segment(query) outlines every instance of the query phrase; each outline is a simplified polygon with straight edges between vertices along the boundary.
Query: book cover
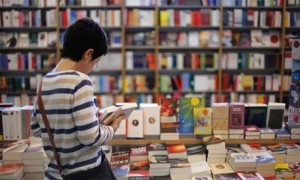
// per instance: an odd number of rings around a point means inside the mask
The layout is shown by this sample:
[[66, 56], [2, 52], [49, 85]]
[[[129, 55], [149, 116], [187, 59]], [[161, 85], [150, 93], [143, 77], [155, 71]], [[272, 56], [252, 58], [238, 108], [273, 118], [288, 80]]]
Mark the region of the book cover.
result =
[[180, 168], [189, 167], [191, 166], [187, 159], [169, 159], [169, 161], [171, 165], [170, 167], [173, 168]]
[[229, 106], [229, 128], [235, 129], [236, 128], [243, 128], [244, 126], [245, 109], [245, 105], [242, 103], [231, 103]]
[[211, 109], [209, 108], [195, 108], [194, 111], [194, 134], [199, 135], [208, 135], [212, 134], [211, 121]]
[[179, 104], [178, 103], [178, 99], [176, 98], [168, 98], [162, 97], [160, 100], [160, 112], [161, 122], [163, 123], [167, 123], [169, 122], [174, 123], [178, 122], [178, 108]]
[[266, 119], [267, 127], [274, 129], [281, 129], [282, 127], [282, 123], [284, 118], [285, 104], [286, 103], [271, 103], [269, 102], [268, 104], [267, 115]]
[[275, 161], [275, 159], [269, 152], [265, 151], [263, 152], [259, 152], [251, 153], [251, 156], [254, 158], [257, 163], [262, 163], [271, 162]]
[[144, 121], [144, 135], [147, 136], [155, 135], [159, 136], [160, 134], [160, 112], [158, 104], [152, 103], [154, 104], [146, 103], [140, 103], [140, 107], [143, 111], [144, 117], [143, 115]]
[[265, 104], [246, 104], [245, 107], [245, 125], [255, 125], [260, 128], [265, 128], [266, 126], [267, 107], [267, 105]]
[[235, 173], [228, 173], [224, 174], [218, 174], [214, 175], [214, 179], [217, 180], [241, 180], [241, 178]]
[[143, 112], [142, 110], [134, 110], [129, 116], [127, 120], [127, 138], [143, 138], [144, 136], [143, 129], [144, 129]]
[[167, 146], [167, 150], [169, 154], [172, 153], [179, 153], [186, 152], [186, 148], [184, 144], [178, 144], [174, 145], [169, 145]]
[[149, 162], [150, 168], [170, 168], [170, 164], [169, 160], [168, 155], [149, 155]]
[[[292, 125], [293, 124], [299, 124], [300, 122], [300, 99], [299, 101], [300, 93], [300, 83], [291, 83], [290, 86], [289, 102], [288, 117], [288, 123]], [[294, 75], [292, 74], [292, 82], [294, 78], [293, 77]]]
[[212, 127], [213, 131], [216, 130], [228, 130], [229, 112], [229, 107], [228, 103], [213, 103], [212, 108]]
[[194, 133], [194, 108], [199, 108], [204, 106], [204, 102], [203, 98], [199, 97], [183, 97], [179, 98], [179, 123], [178, 132], [181, 133]]
[[214, 174], [212, 175], [221, 174], [232, 173], [234, 172], [230, 165], [227, 163], [211, 163], [210, 165], [212, 173]]
[[162, 143], [151, 143], [147, 145], [148, 149], [148, 154], [151, 155], [167, 155], [168, 151], [167, 153], [167, 148], [166, 144]]
[[264, 179], [259, 173], [253, 172], [245, 172], [241, 173], [238, 173], [238, 174], [242, 180], [264, 180]]

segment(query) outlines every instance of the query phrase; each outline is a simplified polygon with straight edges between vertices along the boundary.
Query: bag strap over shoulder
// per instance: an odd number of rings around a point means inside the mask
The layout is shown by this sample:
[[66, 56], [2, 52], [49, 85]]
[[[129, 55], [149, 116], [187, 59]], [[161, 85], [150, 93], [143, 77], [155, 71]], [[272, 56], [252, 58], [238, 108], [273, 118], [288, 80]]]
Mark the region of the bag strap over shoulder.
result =
[[50, 130], [49, 122], [47, 117], [46, 114], [44, 106], [42, 99], [42, 79], [39, 85], [37, 101], [38, 101], [39, 110], [40, 112], [44, 123], [48, 134], [51, 145], [52, 150], [54, 154], [55, 159], [56, 159], [59, 170], [60, 173], [64, 180], [64, 176], [61, 162], [58, 154], [56, 150], [56, 147], [54, 141], [53, 135]]

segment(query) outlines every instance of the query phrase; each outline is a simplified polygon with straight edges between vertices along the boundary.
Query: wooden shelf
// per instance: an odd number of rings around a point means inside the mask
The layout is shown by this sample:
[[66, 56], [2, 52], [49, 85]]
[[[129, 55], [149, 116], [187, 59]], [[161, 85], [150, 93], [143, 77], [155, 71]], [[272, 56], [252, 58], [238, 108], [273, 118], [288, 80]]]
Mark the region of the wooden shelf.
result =
[[169, 5], [165, 6], [158, 6], [158, 7], [160, 10], [167, 9], [185, 10], [189, 10], [192, 9], [190, 10], [206, 9], [219, 9], [219, 6], [201, 6], [197, 5], [193, 6], [189, 5]]
[[45, 47], [26, 47], [28, 48], [22, 47], [13, 47], [11, 48], [2, 48], [1, 47], [0, 52], [10, 53], [21, 52], [40, 52], [44, 53], [49, 52], [55, 53], [56, 51], [56, 49], [55, 48]]
[[96, 70], [94, 71], [93, 71], [88, 75], [121, 75], [121, 70], [99, 70], [101, 71]]
[[43, 74], [43, 75], [50, 71], [50, 69], [46, 70], [31, 70], [33, 71], [27, 70], [1, 70], [0, 72], [0, 76], [12, 77], [19, 76], [24, 76], [28, 77], [37, 75], [38, 74]]
[[217, 73], [217, 69], [211, 69], [207, 68], [205, 69], [185, 69], [181, 70], [175, 69], [160, 69], [159, 72], [160, 74], [169, 75], [179, 75], [183, 73], [196, 74], [215, 74]]
[[242, 74], [240, 73], [247, 74], [258, 75], [262, 75], [279, 74], [280, 72], [280, 70], [278, 69], [222, 69], [223, 73]]
[[159, 50], [162, 51], [195, 51], [199, 52], [198, 51], [210, 52], [214, 51], [212, 52], [217, 52], [218, 50], [218, 48], [216, 47], [180, 47], [176, 46], [172, 47], [168, 46], [159, 46]]
[[109, 9], [111, 10], [116, 9], [121, 9], [122, 6], [118, 5], [113, 5], [99, 6], [101, 5], [97, 6], [85, 6], [74, 5], [70, 6], [60, 6], [59, 9], [62, 10], [66, 9], [79, 10], [89, 10], [100, 9], [104, 10]]
[[125, 6], [126, 9], [137, 9], [150, 10], [154, 10], [155, 8], [156, 7], [151, 5], [149, 6]]
[[223, 51], [248, 51], [246, 52], [251, 51], [253, 51], [262, 53], [262, 51], [264, 52], [268, 51], [266, 52], [275, 51], [279, 51], [282, 49], [279, 47], [240, 47], [234, 46], [232, 47], [223, 47]]
[[143, 50], [150, 51], [148, 50], [154, 51], [155, 47], [154, 46], [142, 45], [128, 45], [125, 47], [126, 51], [133, 51], [138, 50], [145, 51]]
[[249, 6], [245, 7], [239, 6], [223, 6], [223, 8], [225, 11], [228, 10], [241, 9], [245, 9], [245, 10], [249, 9], [258, 10], [270, 10], [274, 11], [276, 10], [280, 11], [283, 10], [283, 7], [271, 7], [255, 6]]
[[[168, 140], [150, 139], [114, 139], [108, 144], [113, 145], [145, 145], [151, 143], [157, 143], [176, 144], [196, 144], [203, 143], [201, 139], [191, 139]], [[263, 140], [265, 139], [254, 140], [234, 139], [228, 139], [226, 140], [225, 141], [226, 145], [229, 144], [234, 144], [253, 143], [267, 144], [286, 143], [299, 143], [300, 141], [300, 140], [282, 139], [284, 140], [274, 139], [269, 139]]]
[[0, 30], [0, 32], [42, 32], [46, 31], [48, 32], [52, 31], [56, 31], [56, 28], [54, 27], [1, 27]]
[[225, 94], [231, 93], [246, 94], [277, 94], [280, 92], [278, 91], [274, 91], [258, 90], [252, 90], [236, 91], [224, 91], [223, 89], [222, 93]]
[[19, 5], [21, 6], [16, 6], [4, 7], [0, 7], [0, 11], [8, 11], [13, 9], [16, 10], [20, 10], [18, 11], [23, 10], [40, 10], [38, 9], [45, 10], [49, 10], [57, 8], [53, 6], [54, 7], [48, 6], [50, 7], [35, 7], [23, 6]]
[[208, 30], [217, 30], [220, 28], [216, 26], [200, 26], [198, 27], [159, 27], [159, 31], [162, 32], [171, 32], [186, 31], [193, 31]]
[[141, 74], [146, 75], [153, 75], [154, 77], [154, 72], [155, 74], [154, 70], [145, 68], [134, 68], [134, 70], [126, 70], [126, 74], [131, 75]]
[[264, 27], [254, 27], [250, 26], [238, 27], [232, 27], [224, 26], [223, 29], [226, 30], [242, 31], [247, 30], [254, 30], [256, 29], [265, 31], [274, 30], [282, 30], [282, 27], [266, 27], [268, 26]]
[[[108, 32], [113, 31], [121, 31], [121, 27], [115, 27], [103, 26], [102, 29], [103, 27], [104, 31]], [[62, 31], [64, 31], [68, 28], [66, 27], [60, 27], [61, 32]]]

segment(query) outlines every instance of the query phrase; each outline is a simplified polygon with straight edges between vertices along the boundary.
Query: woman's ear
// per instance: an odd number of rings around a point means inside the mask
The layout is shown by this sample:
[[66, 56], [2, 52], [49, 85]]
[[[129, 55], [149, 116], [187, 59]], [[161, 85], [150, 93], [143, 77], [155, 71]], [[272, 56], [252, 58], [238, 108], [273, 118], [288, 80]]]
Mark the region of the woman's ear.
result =
[[93, 49], [89, 49], [85, 51], [84, 55], [84, 59], [90, 61], [92, 61], [93, 57], [93, 54], [94, 50]]

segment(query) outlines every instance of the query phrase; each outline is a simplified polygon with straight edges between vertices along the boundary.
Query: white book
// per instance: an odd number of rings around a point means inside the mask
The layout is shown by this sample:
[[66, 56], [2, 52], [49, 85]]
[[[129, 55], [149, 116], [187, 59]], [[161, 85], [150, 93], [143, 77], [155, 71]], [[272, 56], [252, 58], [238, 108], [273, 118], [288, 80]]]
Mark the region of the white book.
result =
[[199, 33], [194, 31], [190, 31], [189, 33], [188, 31], [188, 46], [193, 47], [199, 47]]
[[126, 136], [126, 120], [122, 120], [119, 125], [119, 128], [115, 131], [115, 135]]
[[141, 102], [140, 107], [143, 111], [144, 127], [144, 134], [145, 136], [150, 135], [155, 135], [159, 136], [160, 134], [160, 110], [158, 104], [154, 103], [142, 103]]
[[29, 45], [29, 34], [27, 33], [20, 33], [18, 39], [18, 47], [28, 47]]
[[46, 32], [39, 32], [38, 35], [38, 47], [47, 47], [48, 39], [48, 33]]
[[3, 27], [11, 27], [12, 25], [12, 15], [11, 11], [3, 11], [2, 14], [2, 19]]
[[3, 154], [3, 159], [4, 161], [9, 160], [13, 160], [22, 162], [23, 158], [23, 154], [26, 150], [28, 146], [27, 144], [19, 144], [21, 145], [17, 145], [9, 148], [4, 149]]
[[144, 133], [143, 131], [144, 127], [143, 114], [143, 110], [134, 110], [130, 115], [127, 120], [127, 138], [142, 138], [144, 137]]

